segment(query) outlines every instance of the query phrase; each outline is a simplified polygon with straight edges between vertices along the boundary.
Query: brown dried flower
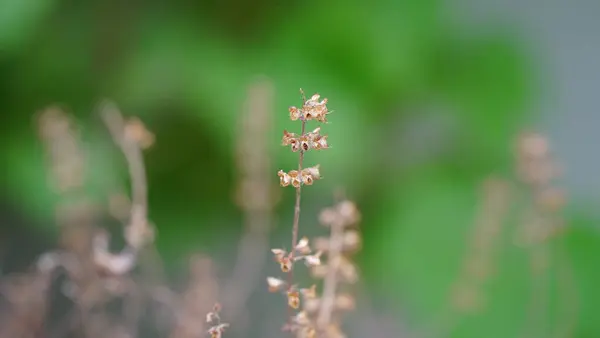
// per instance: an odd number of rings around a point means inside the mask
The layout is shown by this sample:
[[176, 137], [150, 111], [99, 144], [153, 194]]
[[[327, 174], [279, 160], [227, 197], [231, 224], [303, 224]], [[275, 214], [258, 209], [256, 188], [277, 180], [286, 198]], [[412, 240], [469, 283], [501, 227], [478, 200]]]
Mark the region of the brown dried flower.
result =
[[300, 305], [300, 302], [299, 291], [293, 289], [287, 292], [288, 304], [291, 308], [298, 309]]
[[287, 286], [286, 282], [280, 279], [272, 277], [267, 277], [267, 281], [269, 288], [269, 292], [278, 292], [280, 291]]

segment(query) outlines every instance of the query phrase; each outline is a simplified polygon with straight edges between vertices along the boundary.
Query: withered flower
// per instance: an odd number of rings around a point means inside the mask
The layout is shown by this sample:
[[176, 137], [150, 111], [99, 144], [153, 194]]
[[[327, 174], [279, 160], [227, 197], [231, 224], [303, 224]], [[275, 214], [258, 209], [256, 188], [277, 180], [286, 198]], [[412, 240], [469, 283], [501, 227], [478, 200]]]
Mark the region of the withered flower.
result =
[[300, 305], [300, 303], [299, 292], [296, 290], [292, 290], [294, 289], [291, 290], [287, 292], [288, 304], [291, 308], [298, 309]]
[[290, 185], [291, 181], [291, 179], [290, 175], [281, 170], [278, 171], [278, 175], [280, 178], [280, 185], [283, 187]]
[[267, 277], [267, 281], [269, 288], [269, 292], [277, 292], [282, 290], [287, 284], [286, 282], [280, 279], [272, 277]]
[[296, 188], [299, 188], [302, 182], [301, 178], [298, 171], [296, 170], [291, 170], [288, 174], [291, 178], [291, 185]]
[[295, 248], [295, 252], [296, 251], [302, 255], [305, 255], [311, 253], [312, 250], [311, 249], [309, 245], [309, 239], [306, 237], [302, 237], [304, 238], [301, 238]]

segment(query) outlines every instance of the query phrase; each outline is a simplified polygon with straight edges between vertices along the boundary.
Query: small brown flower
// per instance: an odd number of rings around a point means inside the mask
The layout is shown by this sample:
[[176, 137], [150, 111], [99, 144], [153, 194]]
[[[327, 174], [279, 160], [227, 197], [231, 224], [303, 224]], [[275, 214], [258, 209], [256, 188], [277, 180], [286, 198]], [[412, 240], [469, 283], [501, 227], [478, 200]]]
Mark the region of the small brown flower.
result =
[[321, 279], [325, 277], [328, 271], [329, 267], [328, 265], [325, 265], [321, 264], [323, 265], [312, 266], [310, 271], [313, 278]]
[[293, 187], [298, 188], [299, 188], [302, 182], [301, 178], [298, 171], [296, 170], [292, 170], [287, 174], [289, 175], [291, 179], [291, 183]]
[[317, 332], [315, 328], [311, 326], [305, 328], [304, 337], [309, 338], [316, 338], [317, 336]]
[[326, 105], [328, 101], [326, 98], [319, 102], [320, 96], [319, 94], [314, 94], [310, 99], [305, 102], [302, 108], [302, 111], [305, 119], [308, 120], [314, 119], [320, 122], [327, 123], [326, 116], [329, 112]]
[[282, 271], [287, 273], [287, 272], [291, 271], [293, 263], [291, 257], [287, 254], [286, 250], [274, 248], [276, 249], [271, 249], [271, 250], [275, 256], [275, 261], [279, 263]]
[[326, 149], [329, 148], [327, 141], [327, 137], [329, 137], [326, 135], [322, 136], [320, 135], [314, 138], [312, 145], [312, 148], [316, 150]]
[[300, 303], [299, 292], [296, 290], [291, 290], [287, 292], [288, 304], [291, 308], [298, 309], [300, 305]]
[[313, 255], [310, 255], [304, 256], [305, 264], [306, 262], [307, 266], [317, 266], [321, 264], [321, 260], [320, 257], [322, 254], [321, 250]]
[[297, 313], [293, 318], [294, 323], [295, 323], [300, 326], [306, 326], [310, 324], [310, 321], [306, 312], [305, 311], [301, 311]]
[[310, 299], [315, 298], [317, 297], [316, 288], [316, 284], [314, 284], [309, 288], [300, 289], [300, 291], [305, 299]]
[[354, 297], [353, 296], [349, 294], [344, 293], [342, 294], [338, 294], [335, 300], [335, 305], [338, 310], [348, 311], [350, 310], [354, 310], [356, 306]]
[[267, 281], [269, 289], [269, 292], [277, 292], [282, 290], [287, 284], [286, 282], [280, 279], [272, 277], [267, 277]]
[[311, 147], [311, 143], [312, 143], [308, 135], [304, 135], [300, 137], [300, 146], [303, 151], [308, 151]]
[[321, 178], [320, 173], [320, 169], [319, 171], [320, 165], [314, 165], [316, 166], [306, 168], [302, 170], [303, 172], [304, 173], [310, 175], [315, 180], [317, 180]]
[[272, 253], [274, 254], [277, 259], [280, 259], [286, 255], [288, 253], [285, 250], [277, 248], [273, 248], [272, 250], [271, 248]]
[[303, 174], [302, 176], [302, 180], [305, 185], [312, 185], [314, 182], [314, 180], [311, 175]]
[[350, 252], [354, 252], [360, 249], [361, 245], [361, 238], [358, 232], [358, 231], [353, 230], [349, 230], [344, 233], [343, 243], [344, 249], [344, 251]]
[[291, 143], [291, 148], [292, 152], [298, 152], [301, 148], [301, 147], [300, 143], [298, 139], [293, 139]]
[[206, 316], [206, 322], [209, 323], [214, 322], [218, 322], [220, 319], [218, 313], [214, 312], [209, 312]]
[[278, 261], [280, 264], [281, 270], [286, 273], [291, 271], [293, 267], [293, 261], [288, 257], [283, 257]]
[[285, 173], [283, 170], [279, 170], [278, 173], [278, 175], [280, 179], [280, 185], [283, 187], [289, 186], [292, 180], [292, 179], [289, 174]]
[[287, 146], [291, 144], [293, 141], [297, 140], [298, 136], [294, 133], [291, 133], [286, 130], [284, 130], [283, 133], [282, 144], [283, 146]]
[[311, 253], [312, 250], [311, 249], [309, 245], [309, 239], [306, 237], [302, 237], [298, 242], [295, 248], [295, 250], [301, 254], [301, 255], [305, 255]]
[[301, 116], [301, 111], [296, 107], [292, 106], [290, 107], [289, 108], [290, 118], [293, 122], [294, 121], [298, 120]]
[[211, 327], [208, 331], [208, 332], [211, 336], [211, 338], [221, 338], [223, 333], [228, 326], [229, 328], [229, 324], [225, 323], [224, 323]]
[[155, 138], [154, 134], [147, 129], [144, 124], [139, 118], [135, 117], [131, 117], [127, 122], [124, 129], [125, 136], [135, 141], [142, 149], [146, 149], [150, 147], [154, 144]]
[[353, 284], [357, 282], [358, 280], [358, 272], [356, 266], [350, 261], [346, 258], [344, 257], [340, 257], [339, 268], [340, 274], [346, 283]]

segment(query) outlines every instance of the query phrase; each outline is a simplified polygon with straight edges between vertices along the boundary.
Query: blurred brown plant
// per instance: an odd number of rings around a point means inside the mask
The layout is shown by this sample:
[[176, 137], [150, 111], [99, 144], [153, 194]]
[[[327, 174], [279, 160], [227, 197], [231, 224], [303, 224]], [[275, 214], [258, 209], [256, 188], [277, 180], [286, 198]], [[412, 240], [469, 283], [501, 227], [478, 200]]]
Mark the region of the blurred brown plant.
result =
[[[345, 337], [340, 328], [339, 314], [355, 307], [355, 298], [348, 293], [339, 292], [339, 285], [356, 283], [358, 277], [357, 268], [347, 257], [360, 248], [360, 236], [357, 231], [349, 229], [361, 219], [355, 203], [345, 200], [333, 207], [323, 210], [320, 217], [320, 224], [330, 228], [330, 238], [316, 238], [312, 245], [306, 236], [298, 240], [301, 191], [302, 185], [310, 185], [322, 178], [319, 165], [303, 168], [303, 162], [305, 151], [328, 149], [327, 135], [322, 135], [320, 126], [310, 132], [306, 132], [306, 122], [311, 120], [326, 123], [329, 112], [326, 99], [319, 101], [321, 95], [315, 94], [307, 101], [302, 90], [303, 104], [301, 108], [289, 107], [291, 121], [301, 120], [301, 134], [296, 134], [284, 130], [281, 145], [291, 147], [292, 152], [299, 152], [298, 169], [287, 172], [279, 170], [277, 174], [282, 187], [293, 186], [296, 190], [296, 197], [294, 219], [292, 227], [292, 241], [291, 250], [276, 248], [271, 250], [282, 271], [288, 275], [287, 280], [271, 277], [266, 278], [270, 292], [281, 292], [286, 295], [288, 306], [290, 310], [290, 318], [284, 329], [295, 333], [298, 338], [340, 338]], [[306, 288], [299, 288], [294, 282], [293, 275], [295, 263], [301, 261], [309, 267], [314, 278], [324, 280], [323, 295], [319, 296], [316, 285]], [[327, 262], [323, 265], [322, 258], [325, 254]]]
[[[105, 101], [100, 104], [100, 113], [114, 141], [125, 157], [131, 181], [131, 199], [123, 192], [112, 195], [109, 200], [108, 209], [111, 215], [124, 224], [122, 235], [126, 244], [119, 252], [113, 252], [109, 230], [100, 223], [100, 206], [87, 197], [85, 186], [87, 173], [85, 153], [74, 120], [60, 108], [52, 106], [38, 114], [37, 124], [40, 138], [46, 150], [50, 185], [61, 197], [56, 209], [56, 221], [60, 228], [60, 249], [42, 254], [28, 272], [0, 280], [0, 293], [9, 301], [9, 310], [0, 314], [0, 336], [5, 337], [60, 337], [71, 335], [90, 337], [138, 337], [138, 330], [142, 316], [150, 314], [143, 307], [147, 304], [158, 304], [160, 309], [151, 310], [158, 316], [161, 309], [167, 308], [174, 320], [171, 337], [197, 337], [207, 333], [212, 337], [221, 337], [228, 324], [220, 322], [220, 306], [213, 308], [208, 323], [196, 320], [208, 312], [218, 296], [218, 285], [211, 260], [202, 256], [194, 256], [190, 265], [191, 276], [188, 288], [181, 297], [165, 284], [160, 257], [154, 246], [155, 230], [148, 216], [146, 172], [142, 152], [154, 143], [155, 138], [138, 118], [125, 119], [113, 102]], [[53, 284], [61, 272], [65, 271], [67, 279], [60, 284], [60, 291], [72, 301], [73, 307], [62, 319], [51, 325], [47, 321]], [[116, 300], [122, 304], [115, 317], [108, 308]], [[157, 317], [156, 325], [163, 321]]]
[[578, 297], [574, 283], [575, 276], [569, 259], [559, 238], [568, 230], [561, 214], [567, 200], [565, 190], [556, 185], [556, 181], [561, 177], [562, 169], [553, 156], [549, 140], [545, 135], [535, 132], [525, 132], [517, 138], [515, 150], [517, 178], [524, 188], [527, 199], [523, 212], [523, 219], [515, 235], [515, 242], [526, 249], [530, 258], [531, 284], [531, 297], [526, 325], [522, 332], [522, 337], [541, 336], [548, 337], [550, 321], [549, 315], [551, 284], [551, 267], [555, 265], [558, 270], [558, 288], [562, 314], [557, 317], [558, 327], [553, 334], [558, 337], [567, 337], [572, 335], [576, 324], [578, 303]]

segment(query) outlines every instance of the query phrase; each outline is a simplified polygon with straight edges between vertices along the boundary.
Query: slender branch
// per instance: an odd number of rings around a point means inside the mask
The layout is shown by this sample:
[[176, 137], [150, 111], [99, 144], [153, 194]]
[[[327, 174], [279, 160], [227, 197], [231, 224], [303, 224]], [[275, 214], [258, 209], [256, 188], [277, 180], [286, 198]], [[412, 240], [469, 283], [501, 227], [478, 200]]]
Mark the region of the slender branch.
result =
[[[294, 247], [297, 245], [300, 213], [301, 209], [300, 205], [301, 199], [301, 184], [296, 189], [296, 196], [294, 218], [293, 223], [292, 238], [291, 255], [293, 258]], [[304, 151], [302, 148], [300, 151], [298, 165], [298, 169], [299, 175], [303, 168]], [[303, 118], [302, 122], [301, 135], [304, 136], [306, 122]]]
[[120, 148], [123, 153], [128, 164], [129, 174], [132, 186], [132, 196], [131, 219], [132, 225], [139, 221], [145, 221], [147, 217], [147, 191], [146, 174], [142, 151], [135, 140], [127, 136], [126, 131], [126, 124], [119, 110], [115, 104], [106, 100], [102, 105], [101, 113], [105, 123], [115, 142]]
[[270, 187], [270, 174], [271, 166], [267, 139], [272, 123], [273, 84], [271, 80], [264, 78], [259, 78], [249, 86], [245, 109], [242, 114], [237, 149], [237, 165], [240, 178], [237, 200], [240, 207], [244, 213], [245, 230], [240, 241], [235, 265], [231, 276], [223, 289], [223, 311], [230, 320], [235, 322], [238, 315], [245, 309], [245, 305], [259, 281], [268, 250], [268, 237], [272, 222], [272, 210], [274, 203]]
[[324, 330], [327, 324], [331, 323], [331, 317], [334, 310], [335, 301], [338, 282], [338, 273], [341, 260], [341, 254], [343, 249], [344, 227], [341, 221], [331, 225], [331, 233], [329, 242], [329, 267], [324, 282], [324, 287], [322, 296], [322, 300], [317, 319], [317, 326], [320, 330]]
[[[296, 189], [296, 197], [294, 215], [292, 235], [291, 257], [293, 257], [294, 248], [297, 244], [298, 238], [298, 233], [300, 212], [301, 192], [301, 184]], [[304, 149], [300, 149], [298, 165], [298, 174], [300, 174], [302, 170], [304, 155]], [[306, 124], [307, 123], [303, 115], [301, 118], [301, 136], [304, 136], [305, 132]], [[302, 95], [303, 108], [306, 102], [306, 97], [303, 89], [300, 89], [301, 97]], [[290, 286], [293, 279], [293, 271], [290, 271]]]

